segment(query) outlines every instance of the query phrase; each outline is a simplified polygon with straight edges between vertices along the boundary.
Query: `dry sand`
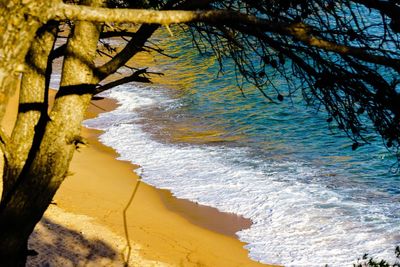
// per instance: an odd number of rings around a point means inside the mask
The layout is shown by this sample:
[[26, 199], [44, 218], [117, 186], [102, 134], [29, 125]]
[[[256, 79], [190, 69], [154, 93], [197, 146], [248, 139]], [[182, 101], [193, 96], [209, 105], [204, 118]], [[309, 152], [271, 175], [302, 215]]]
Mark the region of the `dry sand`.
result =
[[[89, 145], [75, 153], [70, 170], [73, 174], [65, 180], [54, 199], [55, 204], [50, 206], [30, 238], [30, 248], [36, 250], [40, 255], [29, 258], [29, 266], [123, 266], [127, 263], [131, 266], [242, 266], [266, 266], [249, 259], [243, 243], [234, 238], [234, 232], [245, 226], [249, 227], [249, 221], [231, 214], [227, 214], [186, 201], [175, 199], [169, 192], [156, 189], [140, 181], [139, 177], [133, 172], [134, 166], [129, 163], [115, 160], [117, 156], [114, 151], [98, 142], [99, 131], [83, 129], [83, 136], [89, 140]], [[104, 109], [109, 110], [115, 107], [115, 102], [108, 100], [101, 100], [94, 103], [102, 109], [92, 105], [87, 116], [92, 117]], [[8, 117], [4, 125], [10, 130], [16, 109], [15, 98], [12, 108], [8, 109]]]
[[171, 266], [165, 263], [146, 260], [139, 255], [140, 247], [138, 244], [131, 244], [130, 256], [128, 259], [128, 248], [124, 239], [97, 222], [93, 218], [83, 215], [78, 215], [67, 212], [53, 205], [48, 208], [45, 215], [41, 221], [37, 226], [29, 241], [29, 247], [34, 249], [39, 255], [29, 258], [27, 266], [61, 266], [65, 267], [84, 266], [91, 266], [95, 267], [100, 266]]

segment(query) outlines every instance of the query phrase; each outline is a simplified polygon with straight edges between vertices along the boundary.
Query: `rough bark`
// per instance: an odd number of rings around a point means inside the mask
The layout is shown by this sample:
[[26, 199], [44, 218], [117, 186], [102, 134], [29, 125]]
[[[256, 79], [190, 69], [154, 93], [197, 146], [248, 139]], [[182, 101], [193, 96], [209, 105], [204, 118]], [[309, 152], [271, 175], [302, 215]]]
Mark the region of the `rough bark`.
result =
[[40, 144], [36, 152], [30, 154], [15, 184], [9, 192], [3, 199], [0, 205], [0, 260], [0, 266], [24, 266], [26, 259], [27, 241], [36, 224], [41, 218], [61, 183], [67, 175], [69, 164], [76, 146], [81, 142], [80, 133], [81, 123], [91, 98], [90, 91], [94, 89], [93, 78], [93, 61], [100, 32], [99, 27], [89, 22], [81, 22], [76, 24], [67, 46], [67, 52], [63, 68], [63, 75], [60, 89], [57, 95], [50, 117], [46, 124]]
[[[8, 24], [13, 17], [18, 18], [15, 23], [11, 23], [15, 29], [2, 29], [3, 33], [8, 34], [14, 32], [11, 39], [1, 40], [0, 46], [10, 57], [1, 63], [13, 63], [0, 65], [0, 93], [7, 99], [10, 94], [9, 86], [5, 86], [7, 81], [4, 77], [9, 77], [12, 82], [18, 80], [12, 75], [23, 73], [19, 113], [16, 125], [11, 138], [6, 147], [10, 152], [7, 162], [4, 192], [0, 206], [0, 266], [24, 266], [26, 261], [27, 243], [30, 234], [50, 203], [56, 191], [66, 176], [71, 158], [77, 146], [81, 141], [80, 132], [81, 124], [98, 80], [93, 73], [94, 67], [93, 62], [100, 31], [98, 26], [91, 22], [78, 22], [67, 45], [60, 91], [58, 93], [51, 113], [47, 116], [46, 83], [49, 67], [47, 59], [54, 40], [54, 31], [43, 32], [37, 36], [28, 54], [26, 54], [37, 30], [49, 17], [49, 7], [45, 1], [35, 3], [40, 6], [43, 4], [41, 19], [37, 18], [34, 14], [40, 14], [36, 5], [29, 1], [23, 3], [9, 1], [9, 6], [0, 6], [0, 11], [5, 14], [4, 25]], [[94, 0], [86, 3], [99, 6], [103, 0]], [[151, 35], [156, 27], [151, 27], [145, 32]], [[148, 36], [139, 40], [139, 45], [143, 45]], [[25, 67], [21, 62], [25, 56]], [[21, 44], [19, 48], [15, 43]], [[3, 106], [7, 103], [3, 100]]]
[[153, 24], [167, 25], [179, 23], [199, 22], [218, 23], [229, 23], [233, 24], [239, 22], [243, 22], [253, 26], [271, 24], [270, 22], [253, 16], [238, 12], [222, 10], [204, 10], [200, 11], [178, 10], [163, 10], [137, 9], [122, 9], [100, 8], [91, 8], [77, 5], [73, 5], [61, 3], [57, 5], [54, 5], [52, 15], [48, 18], [56, 20], [64, 20], [68, 19], [75, 20], [83, 20], [95, 22], [127, 22], [140, 24], [144, 23]]
[[37, 30], [48, 18], [43, 14], [47, 14], [51, 4], [59, 1], [33, 0], [20, 1], [14, 0], [9, 0], [0, 2], [0, 90], [0, 122], [4, 115], [6, 105], [10, 96], [15, 90], [19, 75], [24, 71], [24, 60], [28, 50]]
[[[35, 140], [35, 130], [39, 130], [43, 125], [47, 119], [47, 102], [48, 86], [51, 70], [51, 60], [48, 58], [54, 44], [57, 32], [57, 23], [52, 23], [46, 25], [39, 29], [25, 60], [25, 71], [22, 77], [19, 100], [19, 107], [17, 119], [10, 139], [8, 144], [9, 154], [4, 170], [3, 181], [3, 194], [2, 198], [8, 194], [18, 177], [28, 157], [29, 151], [31, 152], [32, 144]], [[42, 121], [41, 125], [37, 125], [39, 121]], [[36, 134], [36, 141], [38, 136]]]

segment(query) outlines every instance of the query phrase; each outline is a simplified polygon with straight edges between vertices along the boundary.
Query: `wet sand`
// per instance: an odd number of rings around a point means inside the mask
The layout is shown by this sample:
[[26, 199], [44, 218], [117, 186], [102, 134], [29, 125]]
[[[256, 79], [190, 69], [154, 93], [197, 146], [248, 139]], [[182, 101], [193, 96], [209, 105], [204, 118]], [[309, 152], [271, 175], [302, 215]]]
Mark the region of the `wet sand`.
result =
[[[129, 163], [116, 160], [118, 156], [114, 150], [101, 144], [97, 139], [101, 132], [83, 128], [83, 135], [88, 141], [89, 145], [76, 152], [70, 167], [71, 176], [67, 177], [54, 198], [54, 205], [51, 205], [29, 241], [32, 248], [39, 252], [39, 256], [32, 257], [31, 267], [47, 262], [52, 266], [121, 266], [127, 261], [131, 266], [247, 266], [266, 266], [249, 259], [243, 243], [237, 240], [234, 233], [240, 229], [250, 225], [250, 221], [232, 214], [228, 214], [184, 200], [175, 199], [167, 190], [159, 190], [140, 181], [139, 177], [133, 172], [135, 166]], [[90, 118], [101, 112], [115, 108], [115, 102], [106, 99], [95, 102], [89, 109], [87, 117]], [[8, 117], [9, 125], [15, 111], [10, 109]]]
[[[58, 206], [70, 212], [88, 215], [99, 220], [103, 224], [119, 235], [125, 236], [125, 226], [128, 230], [128, 236], [135, 242], [141, 245], [141, 254], [147, 259], [160, 261], [179, 266], [264, 266], [259, 263], [250, 260], [247, 256], [247, 251], [243, 248], [245, 244], [234, 238], [234, 232], [250, 225], [249, 221], [235, 215], [219, 212], [215, 209], [195, 204], [185, 200], [179, 200], [175, 198], [166, 190], [159, 190], [140, 181], [139, 177], [133, 172], [134, 166], [129, 163], [115, 160], [118, 155], [112, 149], [101, 144], [98, 140], [99, 131], [83, 129], [83, 134], [89, 141], [89, 146], [76, 154], [71, 165], [71, 172], [76, 173], [67, 179], [55, 197]], [[94, 102], [96, 106], [91, 106], [88, 113], [88, 118], [95, 116], [98, 112], [115, 108], [115, 102], [106, 99]], [[124, 208], [126, 208], [126, 226], [124, 222]]]

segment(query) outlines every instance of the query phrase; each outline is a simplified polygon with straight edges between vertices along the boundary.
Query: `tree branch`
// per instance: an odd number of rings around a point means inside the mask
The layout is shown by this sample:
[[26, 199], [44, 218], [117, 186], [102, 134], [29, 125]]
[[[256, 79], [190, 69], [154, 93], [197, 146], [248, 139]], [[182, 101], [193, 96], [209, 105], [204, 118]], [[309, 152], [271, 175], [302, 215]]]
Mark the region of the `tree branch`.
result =
[[60, 57], [64, 56], [66, 51], [66, 44], [64, 44], [56, 48], [51, 52], [50, 57], [52, 60]]
[[[201, 22], [219, 25], [223, 24], [236, 25], [245, 25], [248, 27], [256, 27], [266, 32], [275, 33], [293, 37], [298, 41], [302, 42], [307, 45], [334, 52], [343, 55], [349, 55], [365, 61], [386, 66], [391, 67], [400, 73], [400, 64], [398, 60], [383, 56], [367, 53], [366, 49], [338, 44], [314, 35], [312, 27], [302, 23], [291, 23], [289, 24], [279, 23], [254, 16], [234, 11], [222, 10], [203, 10], [195, 11], [173, 10], [164, 10], [122, 9], [95, 8], [83, 6], [60, 4], [54, 13], [53, 19], [64, 20], [68, 19], [77, 20], [86, 20], [96, 22], [125, 22], [155, 24], [167, 25], [177, 23]], [[100, 72], [109, 71], [99, 68]]]
[[400, 7], [396, 3], [392, 3], [391, 1], [371, 0], [354, 0], [354, 2], [361, 4], [369, 8], [374, 9], [375, 9], [386, 15], [392, 19], [398, 19], [398, 15], [400, 11]]
[[397, 72], [400, 73], [400, 60], [396, 58], [371, 53], [368, 49], [360, 47], [349, 46], [327, 40], [317, 35], [318, 31], [309, 25], [302, 23], [294, 23], [290, 24], [267, 22], [264, 20], [264, 24], [260, 23], [258, 28], [252, 28], [251, 25], [241, 24], [236, 23], [228, 26], [234, 29], [237, 29], [244, 33], [252, 34], [256, 33], [259, 34], [259, 31], [274, 33], [286, 36], [291, 37], [305, 45], [327, 51], [333, 52], [343, 56], [350, 56], [363, 61], [385, 66], [392, 68]]
[[122, 31], [111, 31], [103, 32], [100, 34], [100, 38], [102, 39], [116, 37], [133, 37], [135, 36], [135, 32], [133, 32], [121, 30]]
[[99, 81], [103, 80], [104, 78], [118, 70], [122, 66], [126, 64], [129, 60], [133, 56], [140, 51], [142, 51], [145, 43], [150, 37], [158, 27], [157, 25], [150, 25], [146, 24], [142, 25], [125, 47], [116, 55], [108, 62], [103, 65], [96, 68], [95, 73]]
[[[125, 84], [131, 82], [137, 82], [150, 83], [150, 79], [146, 77], [140, 76], [140, 75], [148, 73], [146, 67], [145, 69], [141, 69], [137, 71], [135, 71], [132, 75], [116, 80], [96, 88], [93, 95], [95, 95], [110, 89], [119, 85]], [[157, 74], [162, 75], [161, 73], [154, 73], [152, 74]]]
[[400, 61], [396, 59], [385, 56], [376, 55], [369, 53], [366, 49], [362, 48], [343, 45], [320, 38], [312, 34], [312, 30], [309, 26], [302, 23], [297, 23], [286, 27], [282, 29], [284, 34], [291, 36], [307, 45], [329, 51], [337, 53], [341, 55], [346, 55], [354, 57], [361, 60], [393, 68], [395, 70], [400, 74]]
[[[137, 53], [142, 50], [143, 47], [148, 40], [157, 29], [158, 29], [159, 25], [155, 24], [143, 24], [127, 44], [113, 59], [101, 66], [96, 69], [95, 74], [99, 81], [103, 80], [105, 78], [109, 75], [117, 71], [120, 67], [124, 65]], [[166, 4], [162, 9], [180, 9], [184, 10], [189, 9], [199, 9], [207, 7], [211, 2], [216, 0], [187, 0], [175, 6], [173, 1]]]
[[196, 11], [172, 10], [161, 10], [133, 9], [116, 9], [95, 7], [91, 7], [80, 5], [73, 5], [61, 3], [55, 6], [53, 11], [48, 19], [59, 20], [82, 20], [102, 23], [106, 22], [123, 23], [125, 22], [141, 24], [153, 24], [166, 25], [182, 23], [197, 22], [220, 23], [234, 23], [238, 21], [244, 22], [251, 25], [263, 25], [265, 21], [254, 16], [244, 14], [239, 12], [220, 10]]

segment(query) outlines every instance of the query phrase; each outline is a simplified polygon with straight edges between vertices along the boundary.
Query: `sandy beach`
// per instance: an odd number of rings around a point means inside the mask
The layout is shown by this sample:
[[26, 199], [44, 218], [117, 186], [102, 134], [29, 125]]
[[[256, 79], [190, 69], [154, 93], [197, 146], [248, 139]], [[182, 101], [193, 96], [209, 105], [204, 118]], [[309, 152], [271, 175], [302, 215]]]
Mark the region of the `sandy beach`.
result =
[[[35, 250], [40, 254], [29, 259], [28, 266], [123, 266], [127, 264], [131, 266], [266, 266], [249, 259], [243, 243], [236, 239], [234, 233], [244, 227], [249, 227], [252, 222], [231, 214], [221, 213], [215, 209], [203, 206], [187, 201], [174, 198], [168, 191], [159, 190], [140, 181], [139, 177], [133, 171], [135, 167], [129, 163], [116, 160], [117, 154], [111, 149], [101, 144], [97, 139], [100, 132], [83, 128], [83, 135], [90, 143], [75, 153], [70, 169], [71, 175], [65, 180], [30, 240], [30, 248]], [[91, 118], [99, 113], [116, 107], [116, 102], [106, 99], [95, 102], [88, 111], [87, 117]], [[16, 112], [16, 95], [11, 104], [6, 119], [3, 124], [9, 131]]]

